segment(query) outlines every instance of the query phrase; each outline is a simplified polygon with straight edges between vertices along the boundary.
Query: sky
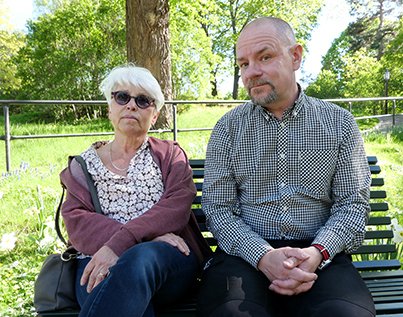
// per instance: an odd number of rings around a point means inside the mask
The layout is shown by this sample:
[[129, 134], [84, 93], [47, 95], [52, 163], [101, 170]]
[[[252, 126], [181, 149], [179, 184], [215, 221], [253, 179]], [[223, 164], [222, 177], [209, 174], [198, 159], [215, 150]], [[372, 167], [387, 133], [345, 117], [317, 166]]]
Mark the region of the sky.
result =
[[[333, 40], [338, 37], [340, 33], [344, 30], [352, 19], [349, 13], [348, 6], [345, 0], [326, 0], [325, 3], [326, 3], [318, 20], [319, 26], [313, 31], [310, 42], [308, 42], [306, 48], [310, 51], [304, 55], [303, 71], [304, 75], [310, 75], [315, 79], [321, 68], [321, 61], [322, 57], [329, 49]], [[25, 24], [26, 20], [31, 18], [33, 14], [33, 0], [3, 0], [6, 5], [10, 8], [9, 16], [12, 17], [11, 22], [17, 30], [25, 30]], [[298, 71], [297, 77], [301, 78], [301, 71]], [[231, 88], [233, 83], [228, 83]]]

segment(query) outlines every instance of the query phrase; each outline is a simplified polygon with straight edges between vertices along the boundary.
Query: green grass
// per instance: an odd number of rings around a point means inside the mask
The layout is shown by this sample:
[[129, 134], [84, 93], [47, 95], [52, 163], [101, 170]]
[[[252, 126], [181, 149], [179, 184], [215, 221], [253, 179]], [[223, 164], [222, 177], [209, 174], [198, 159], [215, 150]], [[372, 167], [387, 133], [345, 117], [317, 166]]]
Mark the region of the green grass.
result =
[[[67, 156], [82, 153], [94, 140], [109, 139], [113, 136], [96, 136], [92, 137], [83, 137], [48, 139], [12, 140], [11, 145], [11, 173], [5, 173], [5, 153], [4, 146], [0, 146], [0, 170], [2, 174], [0, 178], [0, 239], [3, 234], [14, 232], [17, 239], [15, 247], [9, 251], [0, 251], [0, 316], [34, 316], [32, 305], [34, 281], [45, 256], [61, 247], [52, 226], [52, 218], [61, 194], [58, 173], [67, 165]], [[391, 215], [402, 220], [403, 208], [403, 155], [403, 130], [396, 129], [387, 134], [373, 133], [365, 136], [365, 144], [368, 155], [376, 155], [382, 168], [382, 175], [385, 179]], [[25, 118], [17, 116], [11, 118], [11, 134], [19, 135], [91, 132], [107, 132], [112, 130], [107, 120], [93, 120], [88, 123], [78, 122], [73, 125], [58, 123], [39, 124], [32, 122], [24, 123]], [[207, 107], [199, 106], [181, 114], [178, 119], [179, 128], [213, 127], [216, 122], [230, 108], [226, 107]], [[183, 132], [179, 134], [179, 142], [190, 158], [204, 158], [210, 131], [201, 132]], [[359, 123], [363, 130], [367, 130], [374, 122]], [[172, 139], [172, 134], [156, 134], [158, 138]]]

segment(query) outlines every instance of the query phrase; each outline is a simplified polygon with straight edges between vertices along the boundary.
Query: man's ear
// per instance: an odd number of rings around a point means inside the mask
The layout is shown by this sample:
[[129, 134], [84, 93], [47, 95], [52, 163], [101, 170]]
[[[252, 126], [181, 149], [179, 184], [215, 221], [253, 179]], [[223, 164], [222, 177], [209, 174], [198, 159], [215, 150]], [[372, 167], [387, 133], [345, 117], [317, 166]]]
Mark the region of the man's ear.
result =
[[294, 70], [298, 70], [300, 67], [302, 62], [303, 52], [303, 47], [299, 44], [294, 44], [290, 49], [290, 53], [292, 60]]

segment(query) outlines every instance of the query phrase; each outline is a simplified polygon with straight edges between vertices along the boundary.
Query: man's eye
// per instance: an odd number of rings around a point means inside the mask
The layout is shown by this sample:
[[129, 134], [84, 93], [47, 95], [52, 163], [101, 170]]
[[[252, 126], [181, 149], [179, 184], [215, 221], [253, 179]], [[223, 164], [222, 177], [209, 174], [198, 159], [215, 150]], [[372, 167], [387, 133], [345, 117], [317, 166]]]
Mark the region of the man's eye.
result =
[[243, 63], [238, 66], [242, 69], [243, 69], [247, 67], [249, 65], [247, 63]]
[[264, 56], [263, 56], [261, 60], [263, 61], [267, 61], [270, 60], [270, 56], [266, 55]]

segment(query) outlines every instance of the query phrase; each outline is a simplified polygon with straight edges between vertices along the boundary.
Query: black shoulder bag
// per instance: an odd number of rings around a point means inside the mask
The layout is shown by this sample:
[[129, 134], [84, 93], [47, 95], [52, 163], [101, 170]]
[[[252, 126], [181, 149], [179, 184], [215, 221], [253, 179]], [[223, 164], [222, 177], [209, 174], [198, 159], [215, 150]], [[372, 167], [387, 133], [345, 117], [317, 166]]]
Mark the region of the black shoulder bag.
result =
[[[70, 311], [79, 309], [75, 294], [75, 277], [78, 252], [73, 247], [68, 245], [61, 232], [59, 223], [60, 219], [61, 207], [64, 200], [65, 188], [62, 184], [63, 191], [55, 216], [55, 228], [58, 236], [68, 248], [61, 254], [52, 254], [46, 257], [34, 286], [34, 305], [36, 312], [41, 313], [55, 311]], [[96, 212], [101, 213], [100, 205], [95, 186], [86, 166], [85, 162], [81, 156], [75, 156], [76, 161], [80, 164], [86, 177], [89, 189]]]

